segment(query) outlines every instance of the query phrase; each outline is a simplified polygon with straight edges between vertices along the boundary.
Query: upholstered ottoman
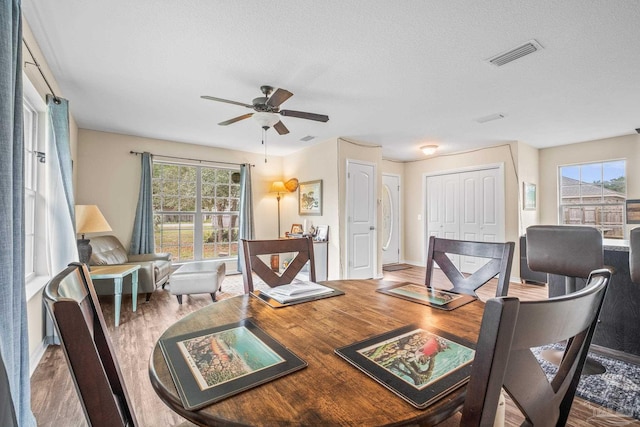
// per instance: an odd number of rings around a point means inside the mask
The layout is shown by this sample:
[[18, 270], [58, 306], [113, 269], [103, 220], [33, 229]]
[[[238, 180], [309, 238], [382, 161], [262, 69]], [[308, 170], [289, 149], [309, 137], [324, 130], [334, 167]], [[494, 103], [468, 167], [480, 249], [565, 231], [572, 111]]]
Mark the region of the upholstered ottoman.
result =
[[224, 262], [214, 261], [198, 261], [182, 265], [171, 275], [170, 284], [170, 290], [171, 294], [176, 295], [179, 304], [182, 304], [182, 295], [188, 294], [207, 293], [211, 295], [213, 301], [216, 302], [215, 293], [219, 290], [226, 273], [226, 267]]

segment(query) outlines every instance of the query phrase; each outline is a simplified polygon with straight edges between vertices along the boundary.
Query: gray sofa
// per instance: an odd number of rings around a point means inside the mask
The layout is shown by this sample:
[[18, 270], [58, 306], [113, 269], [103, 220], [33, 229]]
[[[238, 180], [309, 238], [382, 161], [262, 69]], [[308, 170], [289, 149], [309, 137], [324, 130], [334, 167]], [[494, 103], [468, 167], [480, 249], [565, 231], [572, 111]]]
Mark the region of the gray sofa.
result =
[[[169, 281], [171, 269], [171, 253], [162, 253], [135, 255], [128, 254], [121, 242], [115, 236], [106, 235], [91, 238], [92, 255], [90, 261], [90, 265], [103, 265], [136, 264], [141, 265], [138, 274], [138, 293], [146, 293], [146, 302], [150, 299], [152, 293], [159, 286], [163, 287]], [[93, 281], [98, 294], [113, 294], [112, 279], [97, 279]], [[131, 293], [131, 275], [124, 278], [123, 287], [123, 293]]]

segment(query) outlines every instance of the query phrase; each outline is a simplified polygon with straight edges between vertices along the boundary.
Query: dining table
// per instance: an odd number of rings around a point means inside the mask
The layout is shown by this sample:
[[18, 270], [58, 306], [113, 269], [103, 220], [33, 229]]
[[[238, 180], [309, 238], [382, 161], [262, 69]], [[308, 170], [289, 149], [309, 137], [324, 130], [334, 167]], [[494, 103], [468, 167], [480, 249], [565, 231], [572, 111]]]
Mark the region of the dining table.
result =
[[[455, 388], [425, 408], [418, 409], [337, 355], [336, 349], [409, 325], [414, 325], [437, 334], [440, 330], [473, 343], [477, 342], [484, 306], [482, 301], [476, 300], [450, 311], [439, 309], [382, 293], [376, 290], [400, 284], [396, 282], [373, 279], [333, 280], [321, 283], [345, 294], [279, 308], [272, 307], [254, 295], [246, 294], [216, 302], [182, 318], [167, 329], [156, 344], [150, 357], [149, 374], [153, 388], [162, 401], [176, 413], [198, 425], [240, 425], [263, 426], [286, 425], [434, 425], [450, 417], [462, 408], [466, 391], [466, 384]], [[307, 363], [306, 367], [195, 410], [186, 410], [179, 396], [160, 344], [162, 340], [241, 321], [249, 318], [265, 332]]]

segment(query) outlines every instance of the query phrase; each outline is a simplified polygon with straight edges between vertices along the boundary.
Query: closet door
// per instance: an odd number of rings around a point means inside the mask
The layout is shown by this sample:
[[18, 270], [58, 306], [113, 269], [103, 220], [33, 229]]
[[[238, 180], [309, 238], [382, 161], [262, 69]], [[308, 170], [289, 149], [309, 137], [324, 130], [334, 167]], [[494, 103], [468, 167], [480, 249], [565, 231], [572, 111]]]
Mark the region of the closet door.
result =
[[[502, 168], [495, 168], [433, 176], [427, 177], [426, 213], [427, 217], [427, 236], [434, 236], [442, 238], [476, 241], [504, 241], [504, 182]], [[456, 257], [450, 257], [456, 266], [466, 273], [474, 272], [487, 262], [477, 258], [464, 257], [460, 259]]]
[[458, 239], [460, 230], [459, 213], [459, 179], [458, 174], [450, 174], [448, 175], [443, 175], [427, 177], [427, 224], [428, 236], [435, 236], [441, 238], [454, 239]]
[[[499, 169], [488, 169], [469, 172], [460, 173], [460, 240], [495, 242], [504, 240], [504, 206], [502, 184], [499, 174]], [[464, 272], [472, 273], [487, 262], [481, 259], [472, 257], [462, 257], [460, 269]]]

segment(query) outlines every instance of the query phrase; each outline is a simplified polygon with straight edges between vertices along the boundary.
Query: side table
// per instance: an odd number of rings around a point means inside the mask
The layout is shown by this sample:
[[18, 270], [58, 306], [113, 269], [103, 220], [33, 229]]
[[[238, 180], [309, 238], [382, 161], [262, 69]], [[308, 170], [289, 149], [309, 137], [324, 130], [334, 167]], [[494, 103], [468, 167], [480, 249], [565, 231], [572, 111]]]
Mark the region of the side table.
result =
[[120, 318], [120, 313], [122, 294], [122, 286], [124, 277], [131, 274], [132, 278], [132, 306], [134, 313], [137, 309], [138, 271], [141, 265], [132, 265], [125, 264], [121, 265], [91, 266], [90, 273], [91, 279], [114, 279], [115, 311], [115, 327], [119, 326]]

